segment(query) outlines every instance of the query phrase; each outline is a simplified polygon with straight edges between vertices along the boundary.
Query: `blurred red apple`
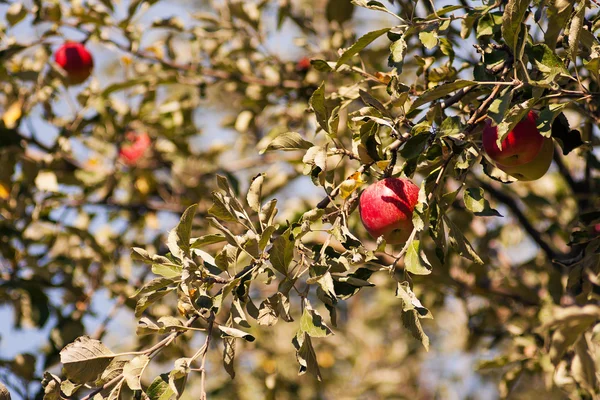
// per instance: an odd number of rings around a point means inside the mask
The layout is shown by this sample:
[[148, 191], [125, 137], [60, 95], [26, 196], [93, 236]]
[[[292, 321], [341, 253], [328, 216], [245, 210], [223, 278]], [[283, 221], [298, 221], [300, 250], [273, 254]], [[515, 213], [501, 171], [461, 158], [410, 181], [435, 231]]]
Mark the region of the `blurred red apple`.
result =
[[539, 153], [546, 138], [540, 134], [536, 126], [537, 114], [531, 110], [527, 116], [515, 126], [502, 141], [502, 150], [497, 146], [498, 130], [496, 126], [492, 126], [492, 121], [488, 119], [484, 128], [482, 137], [484, 150], [491, 159], [498, 164], [509, 167], [525, 164], [533, 160]]
[[413, 230], [412, 213], [418, 199], [419, 187], [408, 179], [394, 178], [386, 178], [368, 187], [361, 195], [359, 202], [359, 209], [361, 220], [369, 234], [375, 238], [382, 236], [390, 244], [398, 244], [406, 242]]
[[67, 42], [61, 46], [55, 54], [55, 62], [66, 72], [68, 84], [75, 85], [83, 83], [91, 74], [94, 65], [92, 56], [83, 44], [74, 42]]
[[147, 133], [139, 133], [131, 131], [126, 134], [126, 143], [122, 145], [119, 151], [119, 158], [126, 164], [133, 167], [143, 156], [151, 145], [151, 139]]
[[302, 57], [296, 64], [296, 71], [299, 72], [305, 73], [310, 69], [311, 65], [310, 59], [307, 57]]

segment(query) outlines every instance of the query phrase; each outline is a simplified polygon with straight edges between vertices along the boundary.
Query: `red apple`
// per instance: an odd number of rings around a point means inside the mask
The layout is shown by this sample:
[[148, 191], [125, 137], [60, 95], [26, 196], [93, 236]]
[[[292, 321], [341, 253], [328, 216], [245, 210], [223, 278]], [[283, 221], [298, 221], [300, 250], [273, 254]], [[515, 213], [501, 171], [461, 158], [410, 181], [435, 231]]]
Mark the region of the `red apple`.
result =
[[507, 166], [500, 164], [496, 164], [498, 168], [521, 181], [530, 181], [539, 179], [547, 172], [552, 162], [554, 151], [554, 145], [551, 138], [544, 138], [542, 147], [534, 159], [524, 164], [515, 166]]
[[126, 134], [127, 143], [122, 145], [119, 151], [119, 157], [126, 165], [132, 166], [136, 164], [140, 158], [144, 155], [151, 144], [151, 139], [147, 133], [139, 133], [131, 131]]
[[483, 131], [483, 147], [488, 156], [495, 162], [504, 166], [511, 167], [521, 165], [532, 161], [540, 151], [544, 142], [545, 137], [540, 134], [536, 126], [537, 113], [530, 111], [527, 116], [515, 126], [502, 141], [502, 150], [497, 146], [498, 132], [497, 127], [493, 126], [491, 120], [487, 121]]
[[309, 70], [311, 66], [310, 60], [308, 57], [304, 57], [297, 61], [296, 66], [296, 71], [300, 72], [305, 73]]
[[362, 192], [359, 202], [359, 209], [361, 220], [369, 234], [375, 238], [382, 236], [390, 244], [398, 244], [406, 242], [413, 229], [412, 215], [414, 208], [418, 201], [419, 187], [408, 179], [394, 178], [386, 178], [370, 186]]
[[66, 72], [68, 83], [71, 85], [75, 85], [83, 83], [91, 74], [94, 65], [92, 56], [83, 44], [74, 42], [67, 42], [61, 46], [55, 54], [55, 62]]

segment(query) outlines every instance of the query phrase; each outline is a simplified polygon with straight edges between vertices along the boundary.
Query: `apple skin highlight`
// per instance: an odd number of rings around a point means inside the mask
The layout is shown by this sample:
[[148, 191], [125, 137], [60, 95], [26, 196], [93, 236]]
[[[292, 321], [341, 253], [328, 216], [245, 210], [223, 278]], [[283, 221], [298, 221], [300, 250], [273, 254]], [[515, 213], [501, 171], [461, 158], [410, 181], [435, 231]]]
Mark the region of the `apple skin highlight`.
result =
[[83, 83], [90, 76], [94, 66], [93, 58], [90, 52], [85, 48], [83, 44], [74, 42], [67, 42], [60, 47], [55, 54], [55, 62], [67, 73], [67, 80], [69, 85], [75, 85]]
[[388, 244], [400, 244], [407, 241], [413, 229], [412, 215], [414, 208], [418, 201], [419, 187], [408, 179], [394, 178], [386, 178], [370, 186], [362, 192], [359, 202], [359, 209], [361, 220], [369, 234], [375, 239], [382, 235]]

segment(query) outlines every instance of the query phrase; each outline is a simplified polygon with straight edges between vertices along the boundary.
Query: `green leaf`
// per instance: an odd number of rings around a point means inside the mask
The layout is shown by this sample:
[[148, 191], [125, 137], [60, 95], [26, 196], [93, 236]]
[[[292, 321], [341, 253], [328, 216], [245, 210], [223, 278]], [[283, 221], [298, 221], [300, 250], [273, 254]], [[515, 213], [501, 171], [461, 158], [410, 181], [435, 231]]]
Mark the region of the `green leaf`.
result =
[[438, 137], [451, 136], [455, 137], [463, 134], [464, 130], [464, 126], [461, 121], [461, 118], [457, 116], [452, 116], [445, 118], [441, 125], [440, 125], [438, 133]]
[[507, 174], [503, 171], [498, 168], [494, 164], [490, 162], [483, 156], [480, 160], [481, 165], [482, 163], [484, 173], [490, 178], [496, 181], [500, 182], [504, 184], [509, 184], [515, 182], [517, 179]]
[[106, 400], [119, 400], [121, 397], [121, 390], [123, 386], [124, 381], [119, 381], [112, 389], [109, 394]]
[[230, 375], [231, 379], [235, 378], [234, 362], [235, 356], [236, 340], [232, 337], [225, 337], [223, 340], [224, 349], [223, 350], [223, 362], [224, 368], [229, 375]]
[[177, 288], [165, 288], [161, 290], [154, 291], [143, 296], [138, 300], [136, 306], [135, 310], [135, 314], [136, 318], [140, 318], [145, 310], [154, 303], [158, 300]]
[[299, 331], [292, 341], [293, 344], [297, 351], [296, 357], [300, 366], [298, 374], [302, 375], [309, 372], [315, 376], [319, 382], [321, 379], [321, 375], [313, 346], [309, 335], [305, 332]]
[[316, 118], [319, 125], [323, 130], [331, 135], [335, 135], [337, 132], [337, 126], [333, 126], [332, 123], [338, 113], [329, 109], [325, 97], [325, 83], [323, 82], [318, 89], [314, 91], [309, 100], [309, 105], [315, 113]]
[[[358, 268], [356, 271], [343, 277], [337, 275], [333, 275], [335, 292], [338, 298], [343, 299], [347, 299], [356, 294], [362, 287], [369, 286], [375, 286], [368, 281], [368, 280], [375, 271], [368, 268]], [[362, 284], [366, 281], [368, 285]], [[358, 282], [360, 284], [354, 284]]]
[[333, 69], [331, 65], [327, 61], [319, 59], [312, 59], [310, 62], [313, 68], [319, 71], [324, 72], [329, 72], [333, 71]]
[[585, 335], [582, 335], [575, 344], [575, 356], [571, 365], [573, 376], [578, 383], [590, 393], [596, 393], [598, 385], [597, 371], [594, 352], [590, 349], [590, 345]]
[[27, 16], [27, 10], [24, 5], [20, 2], [14, 2], [6, 11], [5, 17], [10, 26], [14, 26], [21, 21]]
[[288, 230], [275, 239], [271, 248], [268, 252], [270, 257], [269, 259], [274, 268], [282, 274], [287, 276], [289, 265], [293, 258], [294, 248], [295, 242], [289, 239], [290, 232]]
[[[75, 383], [68, 381], [70, 380], [65, 380], [60, 383], [60, 389], [63, 394], [69, 397], [73, 396], [82, 385], [80, 384], [73, 384]], [[0, 399], [5, 400], [10, 400], [10, 398], [7, 399], [2, 396], [2, 385], [0, 382]]]
[[223, 221], [232, 222], [236, 222], [240, 219], [238, 215], [231, 205], [228, 198], [221, 193], [217, 192], [213, 192], [212, 195], [213, 204], [208, 211], [209, 214]]
[[521, 103], [514, 105], [506, 114], [502, 122], [498, 126], [498, 133], [497, 144], [500, 149], [502, 149], [501, 143], [506, 137], [514, 128], [518, 123], [522, 121], [536, 103], [538, 99], [536, 98], [532, 98]]
[[423, 133], [414, 135], [405, 143], [400, 151], [400, 155], [405, 159], [408, 160], [419, 157], [424, 151], [430, 136], [428, 133]]
[[146, 355], [138, 355], [131, 360], [126, 363], [123, 368], [123, 375], [130, 389], [135, 390], [141, 390], [142, 388], [140, 380], [143, 373], [150, 361], [150, 358]]
[[484, 198], [484, 190], [481, 188], [468, 188], [465, 192], [464, 197], [464, 201], [466, 208], [478, 216], [502, 216], [499, 212], [491, 207], [488, 200]]
[[542, 108], [540, 112], [536, 121], [537, 127], [540, 133], [545, 137], [551, 137], [553, 123], [556, 118], [569, 103], [556, 103]]
[[390, 54], [388, 58], [388, 66], [392, 68], [396, 68], [399, 75], [403, 69], [404, 58], [406, 54], [407, 46], [403, 35], [401, 35], [400, 38], [392, 42], [390, 46]]
[[496, 125], [500, 124], [503, 120], [506, 113], [510, 106], [512, 99], [513, 95], [513, 91], [511, 87], [507, 87], [502, 91], [500, 96], [493, 101], [488, 109], [488, 116], [493, 120]]
[[426, 48], [430, 50], [437, 46], [438, 42], [438, 36], [437, 31], [423, 31], [418, 34], [420, 42], [426, 47]]
[[574, 1], [570, 0], [549, 0], [547, 9], [547, 21], [548, 19], [547, 29], [544, 36], [544, 42], [551, 50], [555, 49], [560, 32], [562, 31], [573, 9]]
[[150, 386], [147, 388], [146, 393], [151, 400], [171, 400], [172, 397], [175, 396], [175, 392], [170, 388], [168, 381], [168, 374], [162, 374], [154, 379]]
[[278, 291], [277, 293], [263, 301], [260, 306], [257, 321], [260, 325], [269, 326], [275, 325], [280, 317], [287, 322], [291, 322], [293, 320], [289, 312], [290, 308], [289, 298]]
[[465, 258], [475, 262], [478, 264], [483, 264], [483, 262], [473, 248], [469, 241], [465, 237], [461, 231], [448, 217], [444, 215], [443, 218], [448, 228], [449, 237], [449, 241], [451, 245], [458, 253], [460, 255]]
[[247, 200], [248, 204], [253, 211], [259, 212], [261, 207], [261, 196], [262, 186], [264, 179], [264, 174], [261, 173], [253, 178], [247, 194]]
[[584, 21], [587, 2], [587, 0], [581, 0], [571, 20], [568, 36], [569, 52], [570, 57], [573, 62], [576, 62], [577, 57], [580, 43], [580, 36]]
[[530, 61], [540, 72], [544, 78], [540, 81], [532, 81], [532, 83], [538, 82], [543, 85], [553, 82], [558, 75], [569, 75], [569, 73], [560, 57], [550, 48], [544, 44], [537, 44], [527, 48], [526, 52]]
[[314, 145], [310, 142], [304, 140], [300, 134], [296, 132], [287, 132], [281, 134], [274, 138], [268, 146], [260, 152], [262, 154], [268, 151], [279, 150], [288, 151], [304, 149], [308, 149]]
[[178, 358], [174, 363], [174, 369], [170, 371], [168, 379], [170, 389], [175, 393], [175, 397], [178, 398], [182, 395], [187, 381], [187, 377], [190, 372], [190, 368], [189, 364], [190, 360], [189, 358]]
[[505, 42], [515, 55], [516, 53], [517, 45], [519, 34], [524, 17], [530, 3], [530, 0], [509, 0], [505, 6], [502, 22], [502, 35]]
[[221, 325], [219, 325], [219, 329], [222, 333], [221, 337], [226, 338], [224, 337], [241, 338], [249, 342], [251, 342], [255, 341], [255, 337], [252, 335], [248, 333], [238, 329]]
[[416, 310], [419, 318], [425, 318], [432, 319], [433, 317], [428, 309], [423, 306], [414, 293], [410, 287], [410, 284], [405, 281], [403, 282], [398, 282], [396, 293], [396, 297], [401, 299], [402, 303], [402, 308], [404, 312]]
[[310, 337], [325, 337], [333, 334], [330, 328], [324, 323], [323, 319], [319, 313], [311, 307], [310, 303], [306, 300], [303, 314], [300, 321], [300, 331], [307, 333]]
[[390, 30], [390, 28], [385, 28], [379, 30], [370, 32], [364, 35], [355, 43], [343, 53], [337, 62], [335, 69], [337, 70], [340, 66], [344, 64], [375, 40]]
[[401, 316], [403, 324], [411, 333], [413, 337], [421, 342], [426, 351], [429, 351], [429, 344], [430, 342], [428, 337], [425, 333], [421, 325], [418, 312], [415, 310], [408, 310], [410, 311], [403, 312]]
[[459, 79], [453, 82], [448, 83], [437, 86], [435, 88], [428, 90], [419, 96], [413, 103], [410, 108], [409, 113], [417, 108], [422, 105], [438, 99], [458, 90], [464, 88], [476, 85], [477, 83], [473, 81]]
[[550, 329], [556, 329], [552, 335], [552, 339], [549, 354], [552, 361], [556, 366], [562, 360], [565, 353], [577, 340], [580, 336], [596, 322], [600, 317], [600, 306], [590, 304], [583, 307], [578, 306], [574, 306], [562, 308], [554, 308], [552, 318], [539, 328], [539, 332], [546, 332]]
[[502, 14], [496, 12], [492, 13], [486, 13], [479, 19], [477, 24], [476, 35], [477, 39], [485, 38], [486, 37], [491, 36], [501, 28], [502, 22]]
[[126, 364], [127, 360], [112, 359], [112, 361], [102, 374], [99, 380], [95, 381], [94, 384], [96, 386], [101, 386], [105, 383], [110, 381], [116, 377], [121, 375], [123, 371], [123, 366]]
[[[589, 71], [596, 81], [596, 82], [600, 84], [600, 57], [595, 57], [597, 58], [592, 58], [591, 60], [583, 62], [585, 68]], [[600, 51], [600, 46], [599, 49]]]
[[233, 266], [234, 266], [236, 261], [239, 250], [239, 247], [228, 244], [215, 256], [215, 265], [222, 270], [225, 271], [229, 270]]
[[60, 355], [60, 359], [68, 379], [75, 383], [82, 383], [92, 382], [99, 378], [103, 372], [109, 365], [115, 356], [103, 343], [87, 336], [81, 336], [61, 350]]
[[328, 0], [326, 8], [326, 17], [328, 21], [336, 21], [341, 24], [351, 19], [354, 11], [354, 5], [350, 2], [346, 0]]
[[209, 217], [205, 219], [207, 219], [211, 225], [223, 233], [227, 241], [230, 245], [237, 246], [238, 242], [236, 236], [227, 228], [220, 223], [216, 218], [212, 217]]
[[163, 289], [176, 282], [171, 278], [159, 277], [161, 278], [156, 278], [145, 284], [132, 295], [131, 294], [130, 298], [135, 298], [141, 294], [145, 294]]
[[406, 253], [404, 257], [404, 263], [406, 271], [416, 275], [429, 275], [431, 272], [431, 266], [426, 258], [424, 254], [421, 254], [420, 249], [420, 240], [413, 240], [409, 245]]
[[276, 207], [277, 199], [273, 199], [263, 205], [259, 214], [259, 217], [262, 222], [268, 226], [272, 225], [278, 210]]
[[190, 251], [190, 246], [192, 223], [198, 207], [198, 204], [194, 204], [185, 210], [178, 224], [169, 234], [167, 244], [171, 253], [176, 257], [181, 259], [184, 255], [189, 257]]
[[226, 241], [225, 235], [220, 234], [209, 234], [191, 240], [191, 249], [198, 249], [204, 246], [212, 244], [219, 243]]
[[154, 274], [162, 276], [166, 278], [176, 278], [181, 276], [183, 270], [182, 266], [176, 264], [170, 263], [163, 263], [159, 264], [153, 264], [151, 268]]
[[260, 236], [260, 239], [258, 243], [259, 249], [261, 251], [263, 251], [267, 246], [270, 242], [271, 238], [273, 234], [277, 229], [277, 225], [271, 225], [267, 227], [266, 227]]

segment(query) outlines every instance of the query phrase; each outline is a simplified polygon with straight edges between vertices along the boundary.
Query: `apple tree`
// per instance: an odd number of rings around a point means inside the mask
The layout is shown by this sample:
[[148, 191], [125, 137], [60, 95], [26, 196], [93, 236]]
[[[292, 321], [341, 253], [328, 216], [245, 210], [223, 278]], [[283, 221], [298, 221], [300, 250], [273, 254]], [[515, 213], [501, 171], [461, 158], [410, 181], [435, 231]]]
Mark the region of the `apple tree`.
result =
[[0, 3], [0, 111], [0, 399], [252, 399], [532, 398], [591, 399], [600, 397], [600, 195], [600, 3], [596, 0], [390, 0], [386, 2], [359, 0], [204, 1], [170, 0], [29, 0]]

